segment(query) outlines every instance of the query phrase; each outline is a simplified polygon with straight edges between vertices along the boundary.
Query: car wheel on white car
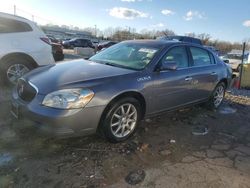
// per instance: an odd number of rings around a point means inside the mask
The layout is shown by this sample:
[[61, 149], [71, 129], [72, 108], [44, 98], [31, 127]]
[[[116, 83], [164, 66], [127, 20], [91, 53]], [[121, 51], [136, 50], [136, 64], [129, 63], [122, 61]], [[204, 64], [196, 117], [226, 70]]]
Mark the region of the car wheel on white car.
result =
[[114, 143], [119, 142], [121, 142], [125, 140], [134, 134], [141, 118], [141, 106], [139, 102], [136, 99], [132, 98], [123, 98], [111, 106], [105, 116], [103, 128], [103, 132], [106, 138], [110, 141]]
[[34, 66], [33, 66], [31, 61], [27, 59], [23, 58], [19, 57], [21, 58], [14, 57], [16, 58], [9, 58], [0, 63], [1, 80], [3, 80], [3, 84], [8, 86], [16, 84], [19, 78], [20, 78], [31, 70], [34, 69]]

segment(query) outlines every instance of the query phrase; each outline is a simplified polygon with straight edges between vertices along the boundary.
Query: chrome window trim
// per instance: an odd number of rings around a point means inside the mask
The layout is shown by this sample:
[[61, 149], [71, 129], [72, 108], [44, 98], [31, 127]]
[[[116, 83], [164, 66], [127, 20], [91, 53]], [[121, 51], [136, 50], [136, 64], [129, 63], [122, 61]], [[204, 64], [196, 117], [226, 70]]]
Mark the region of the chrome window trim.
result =
[[[209, 64], [211, 65], [199, 66], [193, 66], [182, 68], [178, 68], [175, 70], [172, 71], [175, 72], [173, 71], [183, 70], [196, 68], [200, 68], [203, 67], [201, 68], [206, 67], [213, 66], [217, 66], [217, 64]], [[165, 70], [163, 71], [159, 71], [162, 72], [168, 72], [173, 70]]]

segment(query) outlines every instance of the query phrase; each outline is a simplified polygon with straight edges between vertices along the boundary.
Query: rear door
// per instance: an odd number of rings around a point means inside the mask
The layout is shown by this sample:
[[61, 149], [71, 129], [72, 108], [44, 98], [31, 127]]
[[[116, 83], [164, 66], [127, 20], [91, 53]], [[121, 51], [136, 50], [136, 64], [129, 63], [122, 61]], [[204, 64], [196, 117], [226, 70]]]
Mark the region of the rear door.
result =
[[211, 93], [213, 90], [218, 80], [218, 71], [216, 62], [214, 57], [212, 53], [205, 49], [198, 47], [194, 46], [190, 46], [189, 48], [189, 52], [191, 57], [191, 63], [190, 74], [192, 74], [192, 83], [191, 81], [192, 87], [191, 86], [192, 90], [191, 92], [195, 94], [195, 100], [202, 100], [208, 98]]

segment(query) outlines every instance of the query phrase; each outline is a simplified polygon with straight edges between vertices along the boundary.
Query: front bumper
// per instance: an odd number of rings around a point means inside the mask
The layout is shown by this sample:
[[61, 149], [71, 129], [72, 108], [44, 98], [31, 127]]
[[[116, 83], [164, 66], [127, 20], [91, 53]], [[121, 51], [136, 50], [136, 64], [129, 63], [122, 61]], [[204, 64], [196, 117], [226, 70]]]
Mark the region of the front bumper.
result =
[[[32, 101], [28, 103], [19, 98], [16, 91], [13, 91], [12, 98], [12, 106], [13, 106], [12, 110], [12, 114], [18, 115], [18, 119], [26, 118], [34, 122], [34, 126], [38, 128], [43, 132], [57, 136], [62, 137], [66, 137], [87, 135], [95, 133], [97, 129], [102, 113], [104, 110], [105, 106], [86, 107], [82, 109], [64, 110], [57, 109], [48, 107], [41, 105], [41, 101], [43, 100], [43, 96], [37, 95]], [[18, 113], [13, 109], [13, 108], [17, 108]]]

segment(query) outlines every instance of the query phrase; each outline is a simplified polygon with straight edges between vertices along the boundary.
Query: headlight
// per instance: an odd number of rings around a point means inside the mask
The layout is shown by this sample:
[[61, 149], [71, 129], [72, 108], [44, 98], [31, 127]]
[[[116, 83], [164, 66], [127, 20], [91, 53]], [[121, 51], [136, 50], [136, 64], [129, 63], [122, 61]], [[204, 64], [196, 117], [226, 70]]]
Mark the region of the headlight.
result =
[[64, 90], [59, 90], [51, 93], [45, 96], [44, 101], [43, 99], [42, 105], [49, 107], [61, 109], [75, 109], [82, 108], [87, 105], [88, 102], [93, 98], [94, 94], [94, 92], [88, 89], [62, 89]]

